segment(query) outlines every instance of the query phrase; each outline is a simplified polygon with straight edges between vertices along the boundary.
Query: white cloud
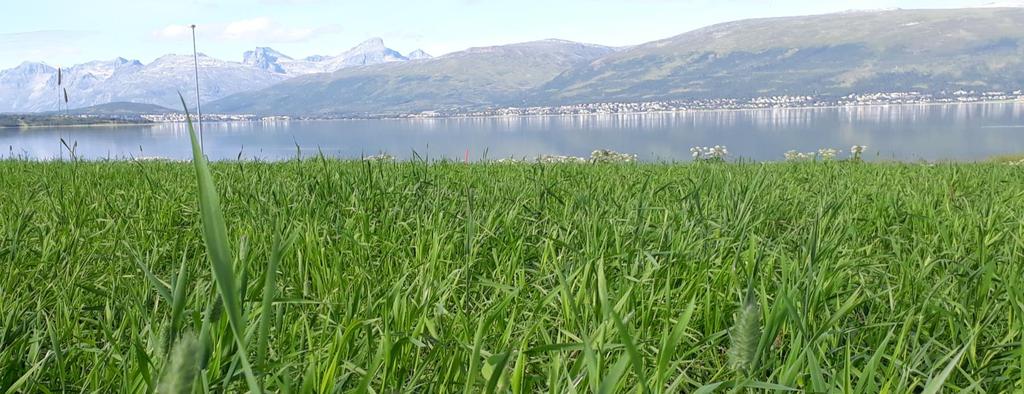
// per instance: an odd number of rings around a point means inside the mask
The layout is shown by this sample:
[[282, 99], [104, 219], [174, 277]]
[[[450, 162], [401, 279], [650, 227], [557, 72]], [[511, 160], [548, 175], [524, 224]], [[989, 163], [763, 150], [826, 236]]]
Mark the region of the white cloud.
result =
[[0, 69], [11, 67], [23, 61], [43, 61], [52, 65], [71, 64], [71, 60], [80, 58], [83, 53], [83, 43], [96, 33], [92, 31], [66, 30], [44, 30], [38, 31], [7, 33], [0, 33]]
[[272, 23], [270, 19], [266, 17], [257, 17], [259, 18], [235, 21], [228, 24], [224, 27], [221, 36], [227, 39], [234, 39], [243, 38], [248, 36], [266, 33], [272, 26]]
[[[200, 35], [213, 38], [222, 41], [255, 41], [263, 43], [275, 43], [298, 42], [304, 41], [320, 35], [335, 33], [341, 30], [337, 25], [314, 27], [291, 27], [282, 25], [267, 17], [256, 17], [256, 18], [240, 20], [224, 23], [201, 25], [197, 27]], [[178, 39], [189, 36], [191, 32], [190, 25], [169, 25], [152, 33], [154, 37], [162, 39]]]
[[264, 42], [293, 42], [302, 41], [329, 30], [325, 28], [314, 28], [304, 27], [296, 28], [283, 26], [266, 17], [260, 17], [251, 19], [235, 21], [226, 25], [220, 35], [223, 40], [256, 40]]
[[190, 25], [169, 25], [153, 32], [153, 36], [158, 38], [165, 39], [177, 39], [189, 36], [191, 32]]

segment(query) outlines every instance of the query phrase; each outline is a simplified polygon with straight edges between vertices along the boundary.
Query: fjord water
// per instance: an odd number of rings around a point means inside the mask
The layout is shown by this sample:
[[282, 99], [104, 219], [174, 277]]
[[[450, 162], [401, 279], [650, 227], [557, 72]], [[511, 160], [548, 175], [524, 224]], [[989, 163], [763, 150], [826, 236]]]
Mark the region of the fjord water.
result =
[[[968, 161], [983, 160], [995, 155], [1024, 153], [1024, 103], [993, 103], [985, 104], [901, 105], [831, 108], [716, 111], [642, 114], [379, 120], [288, 121], [204, 123], [206, 152], [213, 160], [239, 159], [279, 160], [322, 153], [328, 157], [355, 158], [386, 152], [396, 157], [463, 160], [468, 149], [470, 159], [529, 158], [544, 154], [586, 156], [597, 148], [637, 154], [644, 161], [689, 160], [691, 146], [727, 145], [732, 156], [756, 160], [781, 160], [788, 149], [809, 152], [822, 148], [848, 149], [852, 145], [869, 145], [868, 160], [949, 160]], [[43, 160], [60, 157], [60, 138], [77, 144], [77, 157], [91, 159], [165, 158], [187, 160], [190, 156], [188, 133], [184, 124], [158, 124], [145, 126], [0, 129], [0, 146], [11, 156]]]

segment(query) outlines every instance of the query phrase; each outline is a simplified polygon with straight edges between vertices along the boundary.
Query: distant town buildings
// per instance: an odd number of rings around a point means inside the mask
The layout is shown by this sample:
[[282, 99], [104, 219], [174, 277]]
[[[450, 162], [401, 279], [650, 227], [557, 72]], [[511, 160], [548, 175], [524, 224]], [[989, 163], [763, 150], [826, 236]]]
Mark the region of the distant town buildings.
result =
[[[251, 121], [265, 119], [254, 115], [212, 114], [205, 114], [201, 117], [203, 121]], [[169, 114], [147, 115], [142, 115], [141, 118], [154, 122], [162, 123], [185, 122], [187, 117], [182, 113], [167, 113]], [[194, 114], [192, 116], [193, 121], [197, 119]], [[286, 117], [269, 117], [272, 118], [288, 118]]]
[[917, 92], [891, 92], [852, 94], [835, 99], [799, 95], [791, 96], [787, 95], [758, 97], [747, 99], [715, 99], [660, 101], [636, 103], [618, 102], [582, 104], [548, 107], [511, 107], [459, 113], [441, 113], [434, 111], [411, 115], [407, 117], [459, 117], [566, 115], [673, 112], [711, 110], [739, 110], [785, 108], [810, 108], [852, 106], [956, 103], [1015, 101], [1024, 101], [1024, 90], [1016, 90], [1011, 93], [999, 91], [978, 92], [972, 91], [957, 91], [950, 94], [942, 93], [936, 95]]
[[[413, 118], [420, 119], [455, 117], [498, 117], [646, 113], [697, 111], [710, 110], [740, 110], [786, 108], [811, 108], [857, 106], [962, 103], [1016, 101], [1024, 101], [1024, 90], [1015, 90], [1011, 92], [995, 91], [982, 92], [959, 90], [949, 93], [929, 94], [918, 92], [887, 92], [852, 94], [836, 98], [828, 98], [800, 95], [765, 96], [746, 99], [706, 99], [639, 102], [613, 102], [580, 104], [557, 106], [511, 107], [466, 111], [427, 111], [405, 114], [396, 114], [306, 117], [211, 114], [203, 114], [203, 121], [254, 121], [273, 122], [294, 120], [333, 119]], [[144, 119], [154, 122], [185, 122], [185, 115], [177, 113], [154, 115], [142, 115]]]

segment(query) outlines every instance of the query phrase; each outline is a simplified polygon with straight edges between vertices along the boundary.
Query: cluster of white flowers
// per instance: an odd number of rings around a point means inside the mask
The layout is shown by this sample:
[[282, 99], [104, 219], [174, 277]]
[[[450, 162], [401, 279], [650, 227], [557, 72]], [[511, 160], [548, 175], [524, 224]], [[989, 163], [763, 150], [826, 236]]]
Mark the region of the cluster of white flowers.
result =
[[868, 147], [863, 145], [853, 145], [850, 149], [851, 156], [855, 159], [859, 159], [862, 154], [866, 151]]
[[1019, 159], [1021, 160], [1010, 161], [1005, 164], [1007, 164], [1011, 166], [1024, 166], [1024, 159]]
[[789, 150], [784, 155], [786, 161], [805, 161], [812, 160], [816, 157], [814, 152], [803, 153], [795, 150]]
[[[603, 150], [596, 150], [592, 152], [590, 158], [572, 156], [554, 155], [541, 155], [536, 157], [535, 161], [539, 163], [551, 164], [556, 163], [632, 163], [638, 161], [638, 156], [634, 154], [621, 153], [610, 150]], [[498, 162], [520, 162], [515, 159], [509, 159]]]
[[726, 146], [716, 145], [713, 147], [708, 147], [696, 146], [690, 149], [692, 156], [695, 160], [724, 160], [729, 153]]
[[156, 156], [140, 156], [138, 157], [133, 157], [132, 160], [137, 161], [144, 161], [165, 162], [184, 162], [184, 160], [177, 160], [164, 157]]
[[536, 157], [536, 162], [541, 163], [547, 164], [562, 163], [586, 163], [589, 161], [585, 158], [572, 156], [550, 155], [541, 155]]
[[840, 152], [841, 151], [834, 149], [830, 148], [818, 149], [818, 157], [821, 159], [826, 161], [835, 159]]
[[[806, 161], [818, 159], [825, 161], [835, 160], [843, 151], [831, 148], [823, 148], [815, 152], [809, 152], [805, 153], [794, 150], [786, 151], [784, 155], [786, 161]], [[860, 157], [867, 148], [866, 146], [855, 145], [850, 149], [851, 159], [859, 161]]]
[[596, 150], [591, 153], [591, 161], [595, 163], [631, 163], [637, 161], [637, 155], [617, 152], [609, 150], [605, 150]]
[[384, 153], [368, 156], [363, 158], [364, 161], [385, 162], [393, 162], [396, 160], [394, 156]]

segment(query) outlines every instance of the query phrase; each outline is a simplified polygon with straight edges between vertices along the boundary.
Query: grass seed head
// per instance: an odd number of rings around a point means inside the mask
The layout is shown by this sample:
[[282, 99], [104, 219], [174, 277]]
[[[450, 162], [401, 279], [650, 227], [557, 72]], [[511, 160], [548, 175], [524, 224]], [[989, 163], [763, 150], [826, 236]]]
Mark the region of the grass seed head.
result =
[[198, 343], [193, 335], [187, 333], [174, 347], [170, 360], [160, 384], [159, 389], [159, 393], [178, 394], [189, 394], [193, 392], [193, 386], [199, 371], [200, 360], [198, 358], [200, 351]]
[[730, 333], [731, 347], [728, 354], [730, 366], [737, 372], [748, 374], [755, 368], [755, 361], [758, 344], [761, 334], [760, 309], [756, 302], [748, 302], [742, 305], [736, 316], [734, 325]]

